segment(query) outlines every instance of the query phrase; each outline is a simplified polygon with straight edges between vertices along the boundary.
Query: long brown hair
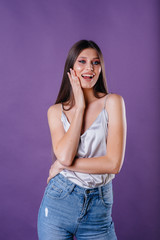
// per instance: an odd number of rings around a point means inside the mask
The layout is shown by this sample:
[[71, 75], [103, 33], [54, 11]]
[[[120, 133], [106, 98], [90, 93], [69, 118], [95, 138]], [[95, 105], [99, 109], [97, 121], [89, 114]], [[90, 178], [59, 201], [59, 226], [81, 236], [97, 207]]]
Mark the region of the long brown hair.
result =
[[98, 79], [96, 83], [93, 87], [93, 92], [95, 97], [97, 98], [101, 98], [98, 94], [99, 92], [103, 93], [108, 94], [105, 71], [104, 61], [102, 53], [100, 49], [96, 43], [90, 40], [80, 40], [73, 45], [69, 51], [65, 64], [63, 76], [62, 81], [60, 88], [55, 104], [67, 102], [66, 106], [67, 104], [71, 105], [72, 106], [68, 109], [64, 109], [66, 110], [70, 110], [73, 106], [75, 102], [74, 97], [74, 96], [68, 75], [67, 74], [70, 70], [71, 67], [72, 69], [77, 58], [81, 52], [82, 51], [87, 48], [92, 48], [96, 50], [100, 60], [101, 67], [101, 71]]

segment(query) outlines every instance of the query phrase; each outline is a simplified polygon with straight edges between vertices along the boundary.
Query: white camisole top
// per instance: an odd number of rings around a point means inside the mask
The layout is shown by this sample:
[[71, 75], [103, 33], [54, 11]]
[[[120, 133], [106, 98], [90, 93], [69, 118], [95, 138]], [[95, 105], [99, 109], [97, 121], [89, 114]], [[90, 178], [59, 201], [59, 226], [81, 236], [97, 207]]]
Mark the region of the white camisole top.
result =
[[[106, 155], [107, 133], [108, 135], [108, 123], [109, 117], [105, 107], [108, 94], [107, 94], [105, 98], [104, 106], [94, 122], [92, 124], [80, 137], [79, 143], [76, 155], [75, 157], [78, 158], [89, 158], [102, 156]], [[115, 177], [115, 174], [91, 174], [72, 171], [65, 169], [60, 172], [60, 173], [71, 181], [80, 186], [86, 188], [93, 188], [105, 185], [106, 184]], [[65, 132], [66, 131], [67, 132], [70, 126], [70, 123], [69, 123], [65, 114], [63, 111], [63, 106], [61, 103], [62, 111], [61, 120], [63, 124]]]

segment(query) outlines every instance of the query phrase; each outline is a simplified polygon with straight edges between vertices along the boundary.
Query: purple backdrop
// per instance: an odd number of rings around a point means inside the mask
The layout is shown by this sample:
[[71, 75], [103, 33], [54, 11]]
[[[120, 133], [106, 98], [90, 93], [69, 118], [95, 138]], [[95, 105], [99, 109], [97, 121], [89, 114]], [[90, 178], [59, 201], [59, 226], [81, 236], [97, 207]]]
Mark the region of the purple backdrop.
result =
[[0, 79], [1, 83], [0, 92], [0, 121], [0, 139], [1, 183], [0, 226], [0, 239], [7, 240], [11, 239], [20, 240], [37, 240], [37, 215], [48, 175], [48, 171], [52, 162], [50, 134], [47, 119], [47, 110], [55, 101], [60, 87], [66, 56], [72, 44], [81, 39], [94, 40], [100, 47], [103, 53], [105, 61], [107, 80], [110, 92], [114, 92], [122, 95], [126, 103], [127, 123], [128, 127], [125, 160], [122, 170], [113, 181], [114, 197], [113, 216], [118, 239], [123, 240], [152, 240], [160, 240], [160, 235], [158, 224], [160, 220], [159, 212], [160, 192], [159, 170], [160, 166], [158, 156], [160, 131], [158, 127], [159, 117], [159, 110], [158, 105], [159, 97], [158, 93], [160, 71], [158, 71], [159, 57], [159, 37], [158, 0], [135, 0], [131, 1], [125, 0], [78, 1], [72, 0], [56, 1], [46, 0], [30, 0], [26, 1], [14, 0], [0, 0]]

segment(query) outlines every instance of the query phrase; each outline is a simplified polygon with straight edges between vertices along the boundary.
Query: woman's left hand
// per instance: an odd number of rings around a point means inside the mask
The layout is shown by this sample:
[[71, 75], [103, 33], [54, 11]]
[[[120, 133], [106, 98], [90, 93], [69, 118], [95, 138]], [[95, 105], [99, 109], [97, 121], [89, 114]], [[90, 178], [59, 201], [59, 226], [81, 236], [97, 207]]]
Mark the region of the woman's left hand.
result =
[[49, 176], [47, 180], [47, 185], [49, 183], [50, 179], [54, 177], [65, 168], [64, 167], [57, 159], [51, 166], [49, 172]]

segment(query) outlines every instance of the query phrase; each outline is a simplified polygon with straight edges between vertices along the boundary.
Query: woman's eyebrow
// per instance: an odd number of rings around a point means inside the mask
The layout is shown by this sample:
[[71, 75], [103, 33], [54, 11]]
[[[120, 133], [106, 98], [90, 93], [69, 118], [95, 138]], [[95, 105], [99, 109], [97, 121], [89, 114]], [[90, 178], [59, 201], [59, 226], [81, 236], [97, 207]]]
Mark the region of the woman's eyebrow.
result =
[[[92, 58], [95, 59], [99, 59], [99, 57], [94, 57], [96, 58]], [[78, 58], [87, 58], [82, 56], [80, 57]]]

